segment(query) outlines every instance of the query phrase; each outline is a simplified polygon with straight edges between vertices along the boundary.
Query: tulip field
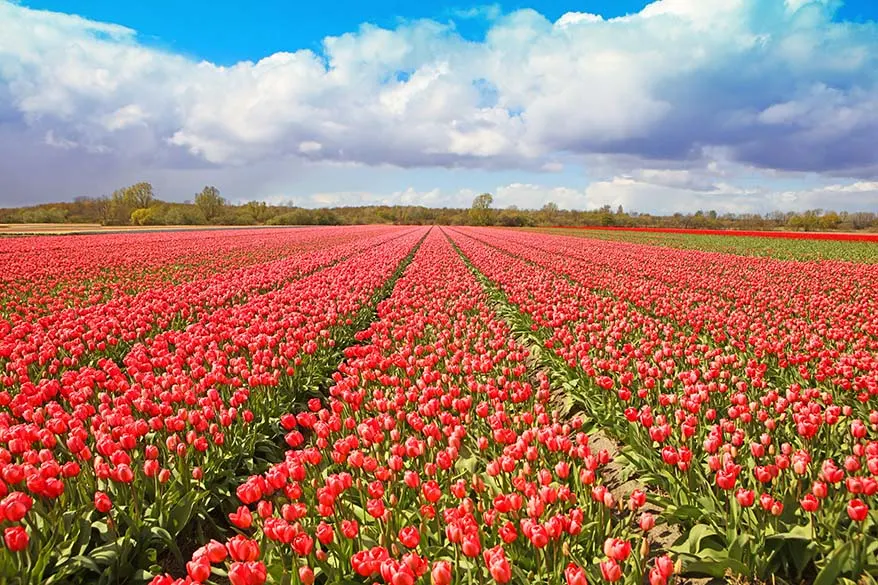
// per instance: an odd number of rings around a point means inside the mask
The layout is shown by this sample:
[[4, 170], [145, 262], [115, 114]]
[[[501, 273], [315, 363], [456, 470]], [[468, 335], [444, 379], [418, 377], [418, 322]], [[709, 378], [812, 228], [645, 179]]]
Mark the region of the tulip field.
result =
[[0, 585], [63, 584], [401, 585], [753, 583], [878, 583], [878, 244], [860, 241], [849, 259], [792, 260], [794, 245], [812, 246], [807, 238], [783, 243], [778, 257], [699, 249], [695, 239], [674, 247], [561, 232], [437, 226], [365, 226], [0, 238]]

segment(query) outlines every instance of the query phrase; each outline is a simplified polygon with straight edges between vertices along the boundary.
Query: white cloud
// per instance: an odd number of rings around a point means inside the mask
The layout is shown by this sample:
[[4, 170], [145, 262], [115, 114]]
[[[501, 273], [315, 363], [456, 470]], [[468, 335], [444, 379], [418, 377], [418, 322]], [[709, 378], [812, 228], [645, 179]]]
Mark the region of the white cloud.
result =
[[721, 182], [714, 184], [710, 190], [696, 189], [638, 180], [627, 177], [616, 177], [609, 180], [594, 182], [584, 191], [591, 208], [607, 205], [614, 207], [621, 205], [630, 210], [648, 211], [652, 213], [669, 214], [677, 212], [693, 212], [697, 210], [715, 210], [721, 213], [765, 213], [776, 210], [803, 210], [819, 208], [847, 211], [878, 211], [878, 182], [860, 182], [849, 184], [830, 184], [812, 188], [790, 189], [775, 189], [764, 187], [743, 187]]
[[[719, 181], [706, 188], [689, 188], [682, 180], [678, 186], [650, 180], [618, 176], [577, 188], [525, 183], [500, 184], [489, 190], [494, 194], [493, 208], [501, 210], [514, 205], [520, 209], [538, 209], [551, 201], [563, 209], [592, 210], [608, 205], [613, 209], [621, 205], [627, 210], [662, 214], [714, 210], [720, 213], [765, 213], [776, 210], [802, 210], [818, 208], [831, 208], [841, 211], [878, 210], [878, 182], [831, 183], [811, 188], [786, 189], [759, 187], [745, 187]], [[410, 187], [393, 191], [328, 191], [295, 198], [280, 194], [266, 199], [274, 204], [295, 200], [296, 205], [307, 207], [367, 205], [418, 205], [432, 207], [469, 207], [477, 192], [469, 189], [447, 190], [440, 189], [422, 190]]]
[[582, 23], [598, 23], [603, 22], [603, 18], [599, 15], [595, 14], [578, 12], [568, 12], [564, 14], [556, 21], [555, 26], [562, 28]]
[[[263, 162], [289, 160], [417, 168], [430, 167], [564, 171], [570, 157], [603, 155], [610, 161], [631, 158], [637, 169], [612, 172], [590, 190], [601, 201], [615, 188], [644, 200], [644, 184], [671, 197], [693, 190], [702, 198], [731, 197], [730, 207], [741, 203], [698, 174], [710, 172], [713, 151], [758, 168], [854, 175], [868, 180], [878, 176], [878, 154], [873, 145], [878, 125], [878, 25], [833, 22], [831, 0], [658, 0], [636, 14], [611, 19], [570, 11], [553, 23], [531, 9], [503, 15], [495, 4], [454, 15], [491, 21], [483, 43], [464, 40], [450, 24], [419, 20], [390, 30], [365, 25], [355, 32], [325, 39], [321, 52], [294, 49], [226, 67], [143, 46], [132, 29], [0, 1], [0, 132], [81, 157], [99, 157], [104, 167], [156, 169], [252, 167]], [[536, 195], [532, 186], [523, 182], [503, 195], [518, 202]], [[557, 198], [578, 202], [584, 196], [577, 190], [556, 192]], [[0, 163], [1, 172], [34, 172]]]

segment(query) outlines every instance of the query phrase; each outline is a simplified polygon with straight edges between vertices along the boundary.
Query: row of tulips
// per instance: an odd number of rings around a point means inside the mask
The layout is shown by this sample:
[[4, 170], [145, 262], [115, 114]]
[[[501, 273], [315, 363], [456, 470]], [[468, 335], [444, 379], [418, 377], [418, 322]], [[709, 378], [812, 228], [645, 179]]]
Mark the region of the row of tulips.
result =
[[[541, 361], [591, 419], [612, 432], [625, 446], [624, 454], [639, 477], [663, 489], [664, 519], [689, 528], [677, 548], [688, 571], [721, 575], [725, 571], [762, 576], [781, 574], [792, 580], [812, 576], [824, 583], [878, 572], [878, 409], [872, 314], [853, 314], [851, 306], [870, 311], [877, 294], [858, 281], [844, 285], [850, 299], [834, 293], [838, 277], [831, 263], [797, 265], [694, 252], [640, 250], [640, 257], [623, 254], [598, 242], [598, 253], [553, 236], [466, 229], [451, 232], [456, 245], [488, 282], [517, 332], [541, 350]], [[738, 269], [741, 262], [758, 262], [760, 270], [776, 270], [760, 277], [760, 292], [741, 297], [708, 272], [699, 286], [695, 276], [708, 265], [745, 289], [752, 270]], [[681, 287], [665, 282], [661, 268], [652, 269], [641, 258], [662, 258], [674, 254]], [[789, 284], [790, 271], [798, 270], [819, 282]], [[871, 271], [850, 267], [866, 284], [871, 281]], [[815, 322], [818, 308], [842, 305]], [[607, 275], [606, 257], [615, 262], [615, 275]]]
[[307, 409], [279, 417], [291, 450], [265, 473], [251, 476], [235, 490], [241, 505], [228, 518], [240, 533], [226, 540], [205, 542], [186, 565], [186, 577], [156, 576], [152, 585], [230, 582], [234, 585], [341, 583], [433, 584], [540, 583], [583, 585], [589, 582], [668, 583], [676, 569], [670, 557], [651, 555], [646, 537], [656, 519], [644, 510], [646, 495], [639, 489], [620, 501], [603, 485], [602, 470], [610, 458], [606, 451], [592, 449], [580, 418], [565, 419], [553, 409], [549, 378], [530, 366], [531, 356], [491, 307], [489, 298], [439, 229], [433, 229], [389, 297], [378, 306], [378, 319], [357, 335], [358, 344], [347, 348], [326, 400], [311, 400]]
[[86, 235], [74, 237], [56, 236], [5, 239], [0, 254], [0, 315], [13, 325], [51, 315], [69, 308], [102, 303], [119, 295], [132, 294], [153, 288], [205, 278], [244, 266], [274, 261], [306, 249], [323, 247], [331, 238], [346, 234], [342, 228], [314, 229], [294, 229], [278, 228], [261, 230], [229, 230]]
[[[102, 357], [121, 358], [132, 344], [157, 332], [173, 328], [181, 328], [205, 315], [279, 288], [288, 282], [405, 233], [397, 228], [369, 228], [357, 234], [337, 232], [312, 234], [295, 252], [275, 261], [246, 266], [180, 284], [154, 287], [134, 295], [120, 294], [105, 302], [63, 310], [37, 319], [15, 323], [0, 323], [0, 386], [11, 387], [30, 383], [38, 386], [79, 365], [92, 364]], [[279, 247], [287, 248], [282, 239]]]
[[216, 523], [240, 478], [261, 470], [280, 456], [285, 445], [272, 420], [320, 390], [340, 359], [340, 349], [351, 342], [353, 334], [371, 320], [376, 302], [383, 297], [427, 230], [383, 228], [382, 236], [367, 228], [356, 243], [328, 252], [337, 263], [245, 301], [202, 314], [185, 329], [167, 330], [138, 342], [117, 362], [106, 357], [35, 385], [22, 384], [0, 394], [0, 521], [6, 546], [0, 552], [0, 578], [15, 583], [117, 582], [121, 579], [147, 580], [164, 562], [183, 561], [187, 541], [222, 532]]
[[[827, 349], [849, 354], [864, 349], [863, 359], [878, 348], [878, 265], [840, 262], [790, 262], [764, 258], [760, 259], [696, 251], [686, 251], [616, 242], [587, 242], [567, 237], [550, 237], [540, 234], [502, 232], [491, 234], [491, 244], [542, 265], [550, 257], [563, 257], [574, 272], [564, 273], [594, 289], [612, 293], [615, 297], [651, 310], [658, 316], [669, 316], [720, 343], [747, 344], [755, 351], [790, 359], [813, 358], [813, 352]], [[768, 315], [772, 318], [771, 328], [763, 322]], [[625, 271], [620, 279], [620, 267]]]

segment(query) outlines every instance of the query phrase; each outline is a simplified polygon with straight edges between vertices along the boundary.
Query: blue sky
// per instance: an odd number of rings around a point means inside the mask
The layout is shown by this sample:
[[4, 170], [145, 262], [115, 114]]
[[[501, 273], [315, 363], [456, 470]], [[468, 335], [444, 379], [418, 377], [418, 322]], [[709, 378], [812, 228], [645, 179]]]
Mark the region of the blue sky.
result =
[[205, 184], [215, 184], [231, 200], [291, 201], [308, 206], [375, 202], [465, 206], [478, 191], [492, 191], [499, 206], [539, 207], [549, 200], [570, 208], [591, 208], [606, 204], [659, 213], [708, 209], [743, 213], [819, 207], [878, 211], [878, 3], [870, 0], [755, 0], [563, 1], [490, 4], [386, 2], [140, 2], [0, 0], [0, 206], [104, 194], [129, 181], [150, 180], [164, 199], [185, 200]]
[[319, 50], [324, 38], [356, 30], [364, 22], [387, 28], [395, 27], [402, 20], [432, 19], [454, 23], [461, 36], [472, 39], [483, 38], [491, 17], [500, 12], [510, 12], [523, 8], [533, 8], [553, 20], [573, 9], [613, 17], [639, 11], [647, 2], [633, 0], [570, 2], [557, 1], [532, 3], [478, 4], [459, 2], [412, 2], [403, 0], [307, 2], [278, 1], [242, 2], [195, 0], [180, 2], [173, 0], [156, 0], [149, 2], [119, 2], [89, 0], [85, 1], [44, 1], [24, 2], [30, 7], [77, 14], [96, 20], [121, 24], [136, 30], [145, 42], [227, 65], [242, 60], [256, 60], [275, 52], [301, 48]]
[[[125, 2], [102, 0], [24, 1], [25, 5], [35, 8], [76, 14], [95, 20], [120, 24], [138, 31], [140, 37], [145, 43], [224, 64], [232, 64], [241, 60], [256, 60], [276, 52], [304, 48], [319, 50], [324, 38], [356, 30], [364, 22], [387, 28], [394, 27], [404, 20], [429, 19], [453, 23], [463, 37], [476, 40], [482, 40], [493, 16], [522, 9], [534, 9], [552, 21], [571, 11], [594, 13], [610, 18], [638, 12], [650, 3], [642, 0], [523, 1], [496, 3], [471, 3], [451, 1], [417, 2], [402, 0], [363, 1], [351, 0], [319, 2], [267, 1], [250, 2], [195, 0], [154, 0], [147, 2]], [[861, 21], [878, 18], [878, 3], [873, 0], [849, 0], [839, 6], [834, 16], [835, 21]]]

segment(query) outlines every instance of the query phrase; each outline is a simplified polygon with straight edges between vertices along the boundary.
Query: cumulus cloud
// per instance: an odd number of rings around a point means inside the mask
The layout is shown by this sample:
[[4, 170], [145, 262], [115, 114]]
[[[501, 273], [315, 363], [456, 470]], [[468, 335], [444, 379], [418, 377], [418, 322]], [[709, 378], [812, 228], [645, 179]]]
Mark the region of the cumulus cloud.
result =
[[[637, 200], [645, 184], [656, 197], [691, 191], [707, 202], [726, 196], [731, 209], [751, 196], [716, 190], [716, 182], [689, 172], [709, 170], [710, 153], [720, 149], [730, 161], [758, 168], [850, 176], [868, 180], [878, 177], [878, 24], [834, 22], [832, 0], [658, 0], [635, 14], [609, 20], [594, 14], [570, 12], [553, 22], [531, 9], [503, 15], [495, 5], [484, 5], [455, 16], [485, 18], [490, 24], [483, 41], [473, 42], [458, 35], [453, 25], [427, 20], [405, 23], [392, 30], [366, 25], [350, 33], [325, 39], [320, 51], [294, 50], [224, 66], [145, 46], [132, 29], [0, 0], [0, 137], [21, 139], [106, 168], [187, 169], [247, 168], [270, 161], [487, 169], [523, 169], [555, 173], [568, 166], [567, 157], [586, 156], [637, 161], [639, 169], [606, 177], [591, 187], [592, 197], [603, 200], [613, 188]], [[501, 196], [518, 201], [527, 190], [523, 184]], [[558, 192], [556, 198], [580, 202], [580, 194]]]
[[[713, 210], [719, 213], [747, 214], [786, 210], [804, 211], [809, 209], [830, 208], [840, 211], [856, 211], [876, 209], [874, 202], [878, 200], [878, 182], [830, 183], [816, 187], [789, 189], [766, 187], [744, 187], [722, 182], [712, 184], [710, 189], [694, 188], [683, 184], [676, 186], [624, 176], [597, 181], [580, 187], [561, 187], [530, 183], [516, 183], [498, 184], [490, 189], [494, 196], [493, 208], [502, 209], [514, 206], [520, 209], [539, 209], [551, 201], [563, 209], [592, 210], [608, 205], [614, 210], [621, 204], [626, 210], [663, 214]], [[469, 207], [477, 192], [470, 189], [437, 189], [423, 190], [410, 187], [402, 190], [388, 191], [323, 191], [296, 198], [294, 204], [306, 207], [372, 205], [421, 205], [431, 207]], [[290, 197], [283, 195], [266, 197], [270, 203], [290, 203]]]
[[787, 210], [802, 211], [810, 209], [829, 208], [840, 211], [878, 210], [878, 182], [865, 181], [843, 184], [839, 183], [799, 189], [773, 189], [767, 186], [747, 187], [720, 182], [715, 184], [709, 189], [700, 189], [639, 180], [628, 177], [615, 177], [609, 180], [593, 182], [583, 192], [590, 209], [605, 205], [616, 206], [621, 205], [630, 210], [646, 210], [652, 213], [667, 214], [700, 210], [714, 210], [720, 213], [765, 213], [777, 210]]

